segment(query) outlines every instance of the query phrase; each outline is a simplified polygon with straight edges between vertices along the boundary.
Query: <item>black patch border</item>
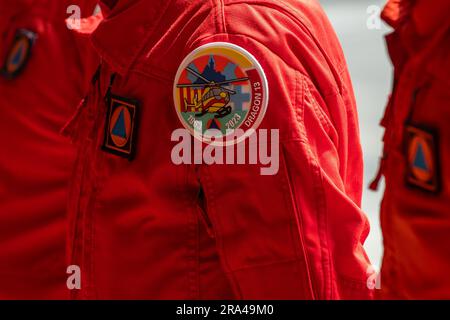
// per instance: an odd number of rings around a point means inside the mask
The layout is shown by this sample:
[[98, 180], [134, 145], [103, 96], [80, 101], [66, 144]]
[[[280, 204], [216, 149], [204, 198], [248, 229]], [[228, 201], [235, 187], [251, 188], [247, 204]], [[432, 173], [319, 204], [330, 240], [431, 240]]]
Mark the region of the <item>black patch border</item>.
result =
[[[106, 119], [104, 131], [104, 140], [102, 146], [102, 150], [111, 154], [125, 158], [130, 161], [134, 160], [136, 152], [137, 133], [139, 128], [140, 104], [139, 100], [127, 98], [116, 95], [111, 94], [107, 100], [108, 106], [108, 110], [106, 115]], [[124, 106], [128, 108], [134, 107], [134, 119], [132, 119], [132, 130], [129, 142], [126, 144], [130, 147], [126, 149], [118, 147], [114, 145], [110, 138], [110, 125], [111, 119], [113, 112], [113, 108], [116, 104]]]
[[[1, 69], [0, 72], [3, 77], [9, 80], [16, 78], [24, 70], [28, 63], [31, 56], [32, 48], [38, 35], [34, 32], [26, 29], [18, 29], [15, 36], [10, 48], [6, 55], [5, 60]], [[7, 72], [7, 65], [11, 54], [11, 50], [13, 49], [15, 45], [21, 38], [25, 38], [29, 43], [29, 47], [25, 57], [21, 66], [17, 70], [12, 73]]]
[[[423, 191], [427, 193], [435, 195], [441, 193], [442, 188], [441, 165], [439, 147], [439, 135], [437, 130], [426, 126], [420, 125], [415, 125], [407, 124], [405, 130], [405, 146], [404, 150], [406, 163], [406, 172], [405, 179], [407, 186], [414, 189]], [[425, 135], [431, 137], [431, 143], [432, 141], [431, 150], [434, 156], [435, 164], [434, 162], [435, 170], [433, 179], [434, 183], [433, 186], [429, 185], [425, 185], [414, 178], [410, 165], [409, 158], [409, 145], [411, 141], [413, 136], [417, 135], [417, 132], [421, 132], [419, 134]]]

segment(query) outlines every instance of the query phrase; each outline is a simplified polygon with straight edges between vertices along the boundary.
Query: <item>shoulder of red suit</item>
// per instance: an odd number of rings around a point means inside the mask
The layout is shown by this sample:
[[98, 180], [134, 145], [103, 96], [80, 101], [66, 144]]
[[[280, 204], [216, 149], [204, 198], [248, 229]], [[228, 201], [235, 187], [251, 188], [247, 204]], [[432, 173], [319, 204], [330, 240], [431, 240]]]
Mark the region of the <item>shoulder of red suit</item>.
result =
[[[150, 64], [168, 71], [172, 61], [180, 61], [203, 40], [220, 34], [238, 36], [249, 41], [260, 44], [275, 54], [286, 55], [287, 51], [306, 45], [313, 49], [314, 43], [327, 42], [320, 39], [334, 33], [319, 5], [313, 2], [285, 0], [279, 1], [270, 0], [258, 1], [204, 1], [200, 2], [180, 0], [166, 1], [166, 6], [151, 19], [145, 6], [153, 1], [141, 1], [129, 6], [139, 5], [139, 8], [128, 8], [122, 12], [116, 12], [114, 8], [104, 20], [95, 19], [85, 20], [80, 33], [91, 33], [92, 42], [106, 61], [116, 65], [119, 71], [127, 71], [130, 67], [142, 64]], [[243, 40], [239, 45], [245, 48], [246, 44]], [[292, 58], [299, 54], [292, 53]]]

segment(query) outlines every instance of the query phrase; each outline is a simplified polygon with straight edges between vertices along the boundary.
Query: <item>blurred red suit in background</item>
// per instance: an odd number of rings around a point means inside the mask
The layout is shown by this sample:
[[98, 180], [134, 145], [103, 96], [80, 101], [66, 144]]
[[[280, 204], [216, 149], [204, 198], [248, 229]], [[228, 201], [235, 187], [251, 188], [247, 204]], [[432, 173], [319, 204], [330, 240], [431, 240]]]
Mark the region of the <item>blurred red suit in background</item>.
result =
[[1, 142], [0, 161], [0, 299], [59, 299], [67, 297], [65, 251], [67, 184], [74, 158], [74, 149], [67, 140], [61, 137], [59, 131], [82, 98], [95, 67], [92, 63], [95, 59], [89, 57], [94, 51], [86, 49], [67, 27], [65, 19], [69, 17], [67, 10], [70, 5], [78, 5], [82, 15], [90, 16], [95, 8], [93, 1], [17, 0], [0, 0], [0, 129]]
[[450, 278], [448, 274], [450, 267], [450, 170], [446, 164], [450, 163], [450, 81], [448, 77], [450, 73], [450, 2], [446, 0], [396, 0], [389, 1], [382, 15], [385, 21], [396, 30], [387, 37], [388, 48], [395, 69], [393, 93], [382, 123], [386, 130], [384, 141], [385, 147], [381, 170], [386, 180], [386, 189], [381, 212], [381, 222], [383, 231], [385, 250], [381, 275], [381, 299], [435, 299], [450, 298]]

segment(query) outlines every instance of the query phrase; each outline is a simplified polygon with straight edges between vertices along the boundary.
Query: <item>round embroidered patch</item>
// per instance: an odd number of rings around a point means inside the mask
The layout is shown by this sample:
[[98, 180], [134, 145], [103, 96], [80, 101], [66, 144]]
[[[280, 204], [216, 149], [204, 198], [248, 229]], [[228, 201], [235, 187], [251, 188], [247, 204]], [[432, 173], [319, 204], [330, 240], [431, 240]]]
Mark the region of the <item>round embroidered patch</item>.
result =
[[176, 75], [174, 87], [174, 100], [176, 111], [185, 128], [189, 130], [191, 134], [207, 143], [214, 145], [230, 145], [242, 141], [255, 131], [263, 119], [267, 109], [269, 96], [267, 79], [259, 62], [246, 50], [236, 45], [222, 42], [216, 42], [201, 46], [188, 55], [182, 63]]

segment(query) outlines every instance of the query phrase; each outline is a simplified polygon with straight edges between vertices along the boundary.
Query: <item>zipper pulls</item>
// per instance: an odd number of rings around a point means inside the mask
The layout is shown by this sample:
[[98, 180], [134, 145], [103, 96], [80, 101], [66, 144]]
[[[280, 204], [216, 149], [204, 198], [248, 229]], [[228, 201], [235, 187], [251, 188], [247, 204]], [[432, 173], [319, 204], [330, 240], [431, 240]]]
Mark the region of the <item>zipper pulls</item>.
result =
[[82, 120], [82, 117], [92, 117], [88, 110], [86, 110], [89, 99], [92, 99], [92, 96], [95, 90], [95, 85], [99, 82], [101, 71], [102, 63], [100, 63], [91, 79], [91, 84], [87, 89], [87, 91], [84, 96], [80, 101], [75, 111], [60, 131], [61, 135], [70, 139], [74, 142], [79, 140], [80, 136], [80, 130], [79, 125]]
[[91, 83], [92, 86], [94, 86], [97, 82], [99, 80], [101, 71], [102, 63], [100, 63], [92, 78]]
[[110, 100], [111, 96], [112, 87], [116, 78], [117, 73], [113, 73], [110, 78], [109, 84], [106, 92], [104, 98], [104, 102], [105, 100], [106, 105], [108, 105], [110, 104]]

